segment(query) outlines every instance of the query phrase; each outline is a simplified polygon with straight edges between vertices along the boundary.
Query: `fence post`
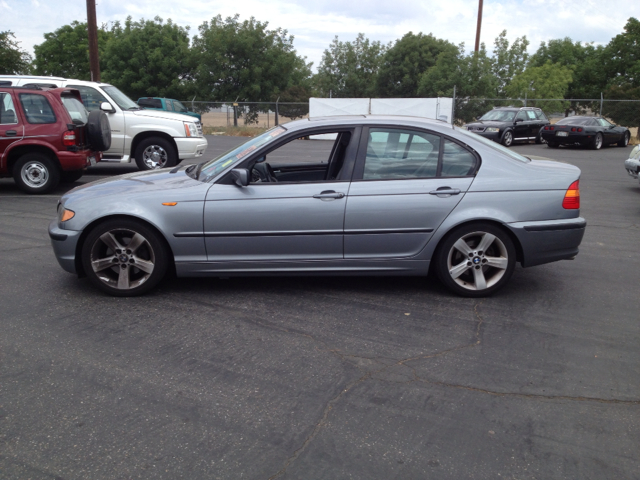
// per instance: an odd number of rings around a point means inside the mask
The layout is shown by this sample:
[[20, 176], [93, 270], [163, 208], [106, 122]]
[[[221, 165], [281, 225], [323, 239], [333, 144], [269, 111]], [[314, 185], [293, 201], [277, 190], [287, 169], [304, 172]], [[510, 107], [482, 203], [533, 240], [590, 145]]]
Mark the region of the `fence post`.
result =
[[276, 101], [275, 112], [275, 126], [278, 126], [279, 124], [279, 108], [278, 104], [279, 100], [280, 97], [278, 97]]
[[234, 120], [234, 127], [237, 127], [238, 125], [238, 117], [237, 112], [238, 104], [236, 103], [233, 104]]
[[455, 119], [455, 112], [456, 92], [456, 85], [454, 85], [453, 90], [453, 99], [452, 104], [451, 119], [451, 123], [453, 126]]
[[603, 104], [603, 93], [601, 92], [600, 109], [600, 116], [602, 116]]

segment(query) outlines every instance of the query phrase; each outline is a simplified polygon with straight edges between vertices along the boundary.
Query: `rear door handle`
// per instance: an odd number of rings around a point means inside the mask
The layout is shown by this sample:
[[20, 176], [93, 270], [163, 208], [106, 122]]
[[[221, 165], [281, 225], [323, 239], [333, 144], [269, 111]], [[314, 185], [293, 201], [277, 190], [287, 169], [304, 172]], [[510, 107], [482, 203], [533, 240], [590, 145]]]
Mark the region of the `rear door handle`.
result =
[[17, 131], [15, 130], [7, 130], [5, 133], [6, 136], [15, 136], [17, 135]]
[[313, 198], [320, 199], [339, 199], [344, 197], [346, 195], [343, 193], [332, 191], [324, 191], [319, 194], [313, 195]]
[[428, 193], [431, 195], [457, 195], [461, 193], [461, 189], [453, 189], [449, 187], [441, 187], [437, 189]]

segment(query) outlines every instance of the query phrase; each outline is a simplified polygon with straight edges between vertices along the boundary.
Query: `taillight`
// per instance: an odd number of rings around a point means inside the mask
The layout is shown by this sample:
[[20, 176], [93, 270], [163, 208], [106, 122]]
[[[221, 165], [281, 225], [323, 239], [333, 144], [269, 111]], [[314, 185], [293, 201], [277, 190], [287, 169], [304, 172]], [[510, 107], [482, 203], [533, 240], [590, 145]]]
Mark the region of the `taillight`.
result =
[[570, 185], [564, 197], [562, 205], [565, 209], [580, 209], [580, 202], [579, 179]]
[[571, 130], [572, 132], [576, 132], [576, 128], [574, 127], [572, 127]]
[[71, 131], [68, 131], [63, 134], [63, 145], [66, 146], [72, 146], [76, 145], [76, 137], [75, 132]]
[[555, 128], [556, 127], [552, 126], [551, 125], [550, 130], [554, 130]]
[[583, 130], [580, 126], [577, 130], [578, 132], [582, 132]]

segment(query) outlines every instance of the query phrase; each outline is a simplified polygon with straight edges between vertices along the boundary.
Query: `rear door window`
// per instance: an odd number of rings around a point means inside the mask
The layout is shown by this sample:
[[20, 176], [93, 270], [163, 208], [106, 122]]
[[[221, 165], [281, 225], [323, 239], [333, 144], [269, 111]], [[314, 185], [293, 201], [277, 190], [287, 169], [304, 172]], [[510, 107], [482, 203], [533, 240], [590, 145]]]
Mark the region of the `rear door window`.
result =
[[18, 123], [12, 97], [10, 93], [4, 92], [0, 92], [0, 124], [5, 125], [10, 125]]
[[454, 142], [445, 139], [442, 160], [442, 164], [441, 177], [460, 177], [472, 175], [475, 170], [477, 162], [475, 155], [465, 148]]
[[36, 94], [31, 94], [21, 93], [19, 96], [22, 107], [26, 117], [27, 122], [31, 124], [49, 124], [56, 123], [56, 117], [50, 104], [44, 95]]

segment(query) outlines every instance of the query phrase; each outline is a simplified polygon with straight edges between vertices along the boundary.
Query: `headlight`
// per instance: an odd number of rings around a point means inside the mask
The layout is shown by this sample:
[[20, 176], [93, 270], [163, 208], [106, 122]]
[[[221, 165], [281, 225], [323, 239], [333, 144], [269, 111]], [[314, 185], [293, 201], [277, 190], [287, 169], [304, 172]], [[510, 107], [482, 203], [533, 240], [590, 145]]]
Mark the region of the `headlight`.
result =
[[485, 132], [499, 132], [499, 128], [495, 127], [489, 127], [485, 129]]
[[184, 122], [185, 134], [188, 137], [197, 137], [198, 135], [197, 127], [196, 127], [195, 123], [188, 122]]

